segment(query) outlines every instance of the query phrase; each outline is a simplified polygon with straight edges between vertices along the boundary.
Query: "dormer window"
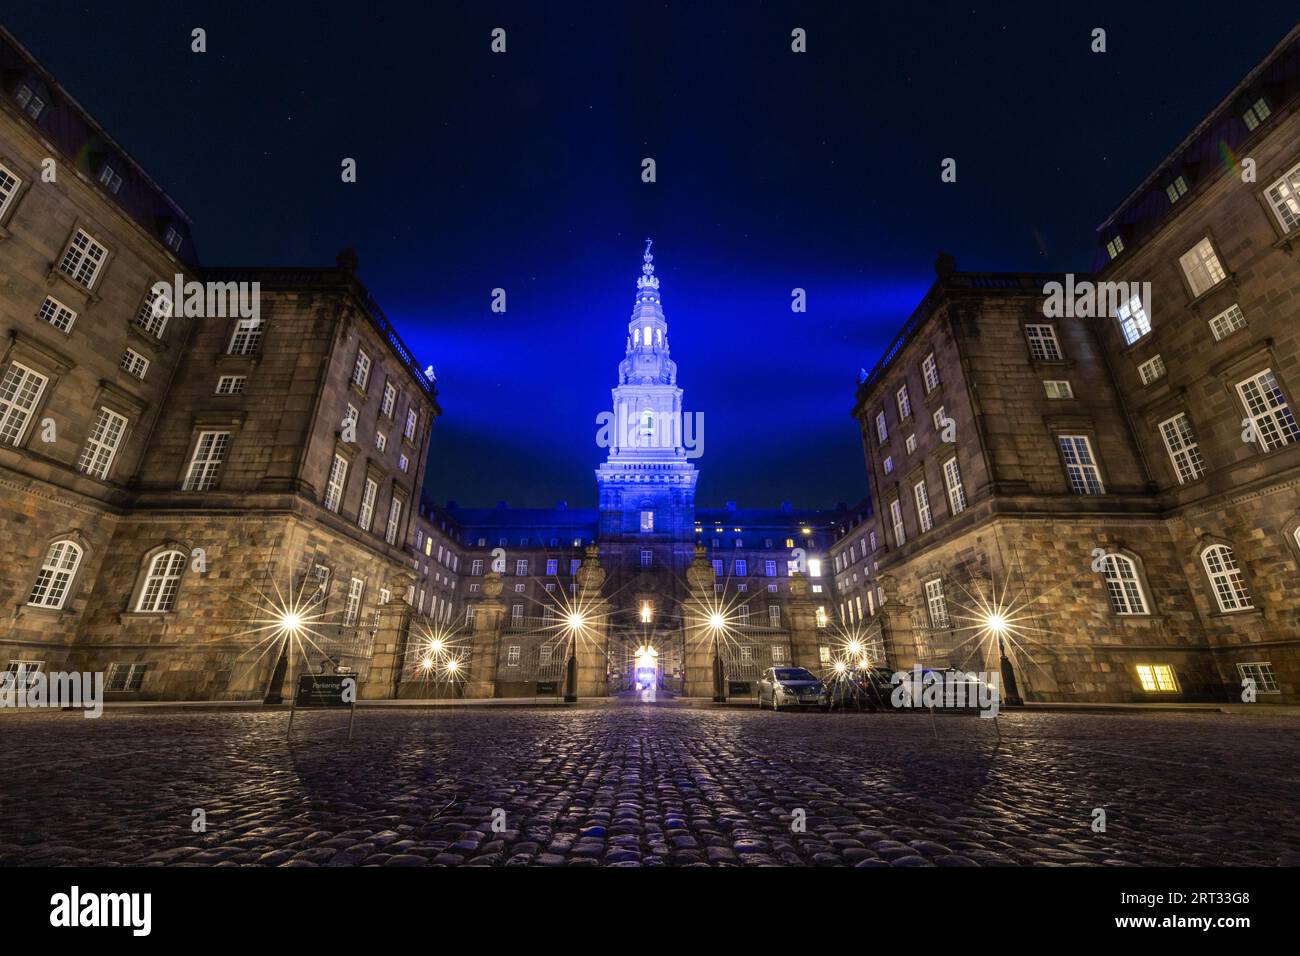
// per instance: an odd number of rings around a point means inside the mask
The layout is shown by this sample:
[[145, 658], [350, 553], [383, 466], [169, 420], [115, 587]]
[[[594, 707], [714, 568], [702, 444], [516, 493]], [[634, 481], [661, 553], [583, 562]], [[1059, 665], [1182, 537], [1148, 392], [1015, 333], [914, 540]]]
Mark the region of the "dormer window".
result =
[[1271, 110], [1262, 96], [1253, 103], [1246, 107], [1242, 114], [1242, 118], [1248, 130], [1253, 131], [1271, 114]]
[[16, 100], [21, 108], [34, 120], [39, 119], [46, 105], [45, 99], [36, 92], [30, 84], [23, 82], [19, 87], [15, 95]]
[[122, 177], [110, 164], [105, 164], [102, 168], [99, 175], [99, 182], [114, 195], [118, 194], [122, 184]]
[[1124, 251], [1124, 244], [1120, 236], [1117, 234], [1107, 242], [1106, 248], [1110, 259], [1114, 260]]
[[179, 252], [183, 241], [183, 237], [179, 231], [173, 226], [169, 225], [165, 231], [164, 238], [164, 244], [174, 252]]
[[1184, 177], [1180, 175], [1166, 186], [1166, 194], [1171, 204], [1176, 203], [1189, 190]]

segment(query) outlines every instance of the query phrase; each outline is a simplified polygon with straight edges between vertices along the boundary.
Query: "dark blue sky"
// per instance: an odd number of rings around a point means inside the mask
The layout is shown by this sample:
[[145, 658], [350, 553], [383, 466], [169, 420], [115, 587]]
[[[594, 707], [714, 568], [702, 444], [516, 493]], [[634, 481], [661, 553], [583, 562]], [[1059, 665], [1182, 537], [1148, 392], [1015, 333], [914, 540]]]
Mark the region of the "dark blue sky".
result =
[[[953, 252], [961, 269], [1089, 269], [1096, 226], [1295, 23], [1295, 3], [1179, 4], [1044, 2], [990, 4], [670, 3], [374, 3], [231, 3], [9, 4], [3, 21], [194, 217], [199, 254], [207, 264], [325, 265], [346, 245], [358, 249], [362, 277], [424, 364], [435, 366], [445, 414], [434, 430], [428, 493], [463, 504], [594, 505], [595, 416], [610, 403], [644, 237], [652, 236], [685, 407], [706, 417], [698, 503], [820, 506], [859, 500], [867, 491], [860, 442], [849, 413], [858, 369], [872, 366], [930, 282], [937, 250]], [[189, 53], [189, 30], [208, 30], [208, 54]], [[340, 183], [342, 157], [358, 159], [359, 183]], [[1109, 53], [1090, 53], [1090, 31], [1107, 28]], [[808, 30], [808, 54], [790, 52], [791, 28]], [[957, 158], [958, 183], [941, 184], [939, 162]], [[507, 29], [508, 53], [492, 55], [489, 32]], [[807, 289], [808, 313], [790, 312], [790, 290]], [[658, 183], [641, 183], [640, 161], [656, 158]], [[507, 290], [508, 313], [489, 311], [494, 287]]]

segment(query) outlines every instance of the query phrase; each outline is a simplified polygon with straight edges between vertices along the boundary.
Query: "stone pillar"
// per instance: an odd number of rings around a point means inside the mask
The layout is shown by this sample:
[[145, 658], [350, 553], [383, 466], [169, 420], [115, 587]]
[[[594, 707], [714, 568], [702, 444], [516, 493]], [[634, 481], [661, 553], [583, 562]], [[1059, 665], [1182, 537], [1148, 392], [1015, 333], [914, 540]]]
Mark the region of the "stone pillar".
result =
[[823, 642], [823, 631], [817, 627], [816, 606], [809, 597], [809, 583], [804, 573], [796, 571], [791, 574], [789, 587], [791, 595], [789, 606], [791, 651], [794, 665], [805, 668], [815, 674], [820, 674], [824, 669], [820, 659], [820, 646]]
[[586, 550], [584, 560], [577, 573], [578, 592], [577, 609], [585, 620], [572, 646], [577, 662], [577, 685], [576, 692], [578, 697], [608, 697], [608, 640], [610, 605], [601, 593], [607, 574], [600, 563], [597, 545], [589, 545]]
[[696, 545], [694, 558], [686, 573], [690, 595], [683, 605], [683, 616], [685, 635], [685, 667], [683, 693], [685, 697], [714, 697], [713, 661], [714, 657], [713, 634], [708, 625], [710, 610], [716, 603], [713, 592], [716, 577], [707, 557], [707, 551], [703, 545]]
[[917, 640], [912, 628], [911, 607], [898, 600], [896, 580], [890, 575], [883, 575], [879, 577], [880, 586], [884, 593], [884, 601], [879, 605], [878, 614], [886, 659], [885, 666], [893, 671], [911, 670], [918, 658], [919, 652]]
[[403, 667], [407, 640], [414, 609], [405, 599], [405, 589], [395, 592], [389, 602], [378, 608], [379, 621], [373, 639], [369, 667], [366, 679], [359, 689], [359, 699], [391, 699], [397, 696]]
[[482, 584], [484, 598], [475, 605], [474, 630], [471, 636], [471, 657], [469, 665], [469, 676], [465, 689], [465, 696], [469, 698], [494, 698], [501, 637], [504, 624], [505, 604], [499, 599], [504, 587], [501, 573], [493, 569], [485, 575]]

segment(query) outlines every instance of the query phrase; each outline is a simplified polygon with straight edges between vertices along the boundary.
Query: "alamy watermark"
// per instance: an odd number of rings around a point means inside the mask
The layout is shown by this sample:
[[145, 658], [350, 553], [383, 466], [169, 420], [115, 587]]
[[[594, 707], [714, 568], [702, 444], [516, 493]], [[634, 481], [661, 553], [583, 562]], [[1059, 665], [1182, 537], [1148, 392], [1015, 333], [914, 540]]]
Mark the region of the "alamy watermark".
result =
[[633, 411], [625, 402], [620, 402], [615, 411], [603, 411], [596, 416], [597, 431], [596, 442], [598, 447], [616, 449], [684, 449], [686, 459], [698, 458], [704, 453], [704, 421], [702, 412], [659, 411], [648, 409]]
[[1132, 310], [1135, 303], [1146, 317], [1151, 315], [1151, 282], [1108, 281], [1094, 282], [1087, 280], [1076, 282], [1073, 273], [1066, 273], [1064, 283], [1054, 281], [1043, 284], [1043, 315], [1048, 318], [1072, 318], [1115, 317], [1121, 309]]
[[37, 709], [82, 709], [84, 717], [90, 719], [103, 716], [104, 672], [53, 672], [47, 675], [43, 670], [27, 674], [20, 681], [14, 673], [0, 674], [0, 708]]
[[923, 708], [978, 709], [980, 718], [997, 717], [1000, 708], [999, 677], [998, 673], [925, 670], [918, 663], [911, 672], [899, 671], [892, 675], [893, 688], [891, 702], [895, 708]]
[[196, 280], [185, 281], [184, 275], [176, 274], [172, 283], [158, 281], [150, 288], [154, 298], [152, 307], [155, 317], [181, 316], [195, 318], [227, 318], [234, 317], [260, 321], [260, 282], [200, 282]]

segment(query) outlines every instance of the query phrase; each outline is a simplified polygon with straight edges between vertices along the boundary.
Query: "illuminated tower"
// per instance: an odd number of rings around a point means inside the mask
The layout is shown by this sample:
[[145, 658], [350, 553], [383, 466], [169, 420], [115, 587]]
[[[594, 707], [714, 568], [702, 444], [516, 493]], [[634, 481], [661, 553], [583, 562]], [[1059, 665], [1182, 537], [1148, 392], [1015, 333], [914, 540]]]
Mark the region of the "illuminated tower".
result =
[[599, 492], [600, 536], [604, 539], [644, 535], [646, 540], [694, 542], [694, 495], [698, 472], [689, 459], [697, 455], [691, 449], [702, 448], [702, 429], [682, 413], [682, 390], [676, 383], [677, 368], [670, 356], [668, 334], [651, 249], [651, 240], [647, 240], [627, 335], [625, 358], [620, 362], [617, 386], [612, 389], [614, 425], [609, 431], [609, 457], [596, 471]]

